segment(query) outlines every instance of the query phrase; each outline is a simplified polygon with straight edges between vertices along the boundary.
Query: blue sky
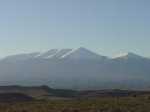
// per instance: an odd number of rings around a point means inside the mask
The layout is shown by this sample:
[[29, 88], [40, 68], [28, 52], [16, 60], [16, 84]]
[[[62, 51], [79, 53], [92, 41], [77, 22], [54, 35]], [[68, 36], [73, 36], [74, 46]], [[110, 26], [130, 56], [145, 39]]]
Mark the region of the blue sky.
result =
[[105, 55], [109, 55], [115, 52], [125, 52], [130, 51], [139, 54], [143, 56], [150, 57], [150, 1], [148, 0], [1, 0], [0, 3], [0, 56], [5, 56], [5, 55], [22, 53], [27, 52], [39, 51], [43, 51], [48, 50], [52, 48], [72, 48], [85, 47], [100, 54]]

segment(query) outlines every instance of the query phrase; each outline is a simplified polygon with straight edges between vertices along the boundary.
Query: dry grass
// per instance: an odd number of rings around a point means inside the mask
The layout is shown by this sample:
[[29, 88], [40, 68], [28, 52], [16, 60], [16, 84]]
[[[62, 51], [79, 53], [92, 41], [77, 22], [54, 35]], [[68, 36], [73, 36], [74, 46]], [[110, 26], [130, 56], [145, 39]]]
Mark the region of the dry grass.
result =
[[150, 97], [148, 96], [134, 96], [132, 97], [113, 98], [102, 98], [76, 99], [57, 99], [36, 101], [12, 102], [1, 102], [0, 105], [0, 112], [150, 112]]

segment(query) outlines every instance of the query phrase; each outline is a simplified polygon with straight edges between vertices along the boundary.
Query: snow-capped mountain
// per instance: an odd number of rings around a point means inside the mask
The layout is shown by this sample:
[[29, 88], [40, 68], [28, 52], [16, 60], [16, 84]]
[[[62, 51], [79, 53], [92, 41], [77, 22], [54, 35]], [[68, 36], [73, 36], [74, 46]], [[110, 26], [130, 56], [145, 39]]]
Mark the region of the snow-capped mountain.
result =
[[100, 60], [100, 59], [105, 57], [100, 55], [99, 55], [93, 52], [88, 50], [88, 49], [82, 47], [77, 49], [70, 51], [72, 52], [69, 52], [59, 58], [66, 58], [78, 60], [81, 59], [85, 59], [96, 60]]
[[37, 52], [33, 53], [21, 54], [8, 56], [2, 59], [9, 60], [22, 60], [33, 59], [37, 58], [42, 59], [72, 59], [76, 60], [85, 59], [96, 60], [100, 60], [100, 59], [105, 57], [100, 55], [99, 55], [93, 52], [88, 50], [88, 49], [81, 47], [77, 49], [52, 49], [48, 51], [44, 52]]
[[120, 58], [129, 59], [140, 59], [145, 57], [143, 57], [138, 55], [130, 52], [126, 52], [124, 53], [118, 53], [110, 57], [112, 59]]
[[132, 88], [137, 89], [141, 88], [150, 87], [150, 59], [137, 55], [133, 53], [122, 53], [115, 55], [110, 58], [110, 57], [103, 56], [93, 52], [85, 48], [82, 47], [77, 49], [52, 49], [48, 51], [44, 52], [38, 52], [23, 54], [14, 55], [8, 56], [0, 60], [0, 85], [20, 84], [25, 85], [38, 85], [45, 84], [55, 88], [86, 89], [111, 88]]

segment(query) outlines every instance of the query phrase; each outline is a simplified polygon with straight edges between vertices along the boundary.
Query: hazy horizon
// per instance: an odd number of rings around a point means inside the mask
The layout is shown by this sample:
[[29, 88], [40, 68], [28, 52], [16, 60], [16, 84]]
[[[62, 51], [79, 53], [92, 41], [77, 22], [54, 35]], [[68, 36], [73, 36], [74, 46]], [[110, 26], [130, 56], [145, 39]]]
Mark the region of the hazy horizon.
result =
[[23, 54], [37, 53], [45, 53], [51, 50], [55, 50], [53, 49], [59, 50], [68, 49], [72, 49], [72, 51], [75, 51], [81, 48], [86, 49], [101, 56], [104, 56], [110, 58], [117, 56], [121, 56], [126, 55], [129, 53], [135, 54], [136, 55], [141, 56], [145, 58], [150, 58], [150, 57], [146, 57], [137, 53], [131, 52], [132, 51], [124, 52], [114, 52], [109, 54], [111, 55], [107, 55], [101, 54], [99, 53], [88, 49], [82, 46], [83, 47], [73, 48], [54, 48], [43, 51], [38, 51], [26, 52], [22, 52], [15, 54], [10, 54], [3, 56], [0, 57], [0, 59], [3, 59], [8, 56], [11, 56]]
[[150, 14], [149, 16], [150, 8], [150, 1], [146, 0], [128, 0], [124, 1], [114, 0], [113, 1], [109, 0], [84, 0], [80, 1], [78, 0], [74, 1], [66, 0], [28, 0], [24, 1], [14, 0], [7, 0], [3, 1], [0, 1], [0, 25], [0, 57], [16, 54], [23, 53], [28, 53], [38, 51], [46, 51], [50, 49], [57, 48], [73, 48], [84, 47], [88, 49], [101, 55], [109, 56], [113, 53], [120, 52], [132, 52], [140, 55], [146, 57], [150, 57], [149, 47], [150, 37], [149, 39], [150, 33]]

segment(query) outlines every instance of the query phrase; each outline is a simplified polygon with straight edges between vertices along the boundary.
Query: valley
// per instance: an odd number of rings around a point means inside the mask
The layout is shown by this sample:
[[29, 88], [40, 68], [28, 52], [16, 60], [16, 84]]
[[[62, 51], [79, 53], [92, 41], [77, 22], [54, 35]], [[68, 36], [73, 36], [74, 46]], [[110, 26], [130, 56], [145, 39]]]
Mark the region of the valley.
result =
[[50, 88], [47, 86], [26, 87], [18, 86], [1, 86], [0, 89], [0, 112], [149, 112], [150, 108], [150, 91], [124, 90], [90, 90], [74, 91], [70, 90], [54, 89]]

